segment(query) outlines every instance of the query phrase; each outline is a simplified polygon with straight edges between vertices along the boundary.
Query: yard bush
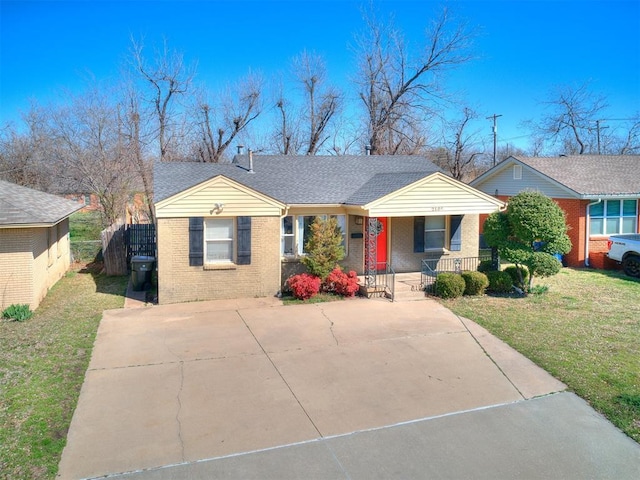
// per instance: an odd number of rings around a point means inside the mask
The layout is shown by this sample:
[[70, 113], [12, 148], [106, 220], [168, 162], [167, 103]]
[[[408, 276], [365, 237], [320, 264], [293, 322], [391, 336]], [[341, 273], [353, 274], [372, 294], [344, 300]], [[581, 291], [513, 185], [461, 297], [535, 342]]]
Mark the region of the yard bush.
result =
[[481, 272], [475, 271], [465, 271], [461, 275], [465, 283], [464, 295], [483, 295], [486, 289], [489, 285], [489, 281], [487, 275]]
[[288, 279], [287, 283], [292, 292], [293, 296], [298, 299], [306, 300], [314, 296], [319, 293], [321, 284], [320, 278], [316, 276], [305, 273], [293, 276]]
[[435, 285], [435, 295], [444, 299], [451, 298], [456, 298], [462, 296], [465, 290], [465, 282], [461, 275], [454, 273], [445, 272], [437, 274]]
[[513, 281], [511, 277], [507, 272], [503, 271], [491, 271], [486, 274], [489, 281], [489, 285], [488, 289], [494, 292], [499, 293], [507, 293], [511, 291], [513, 286]]
[[495, 271], [496, 269], [494, 265], [492, 260], [484, 260], [479, 263], [477, 270], [479, 272], [485, 273], [491, 271]]
[[33, 314], [28, 304], [13, 304], [8, 307], [2, 312], [2, 318], [18, 321], [23, 321], [27, 320], [31, 318]]
[[[527, 289], [529, 277], [529, 272], [526, 266], [522, 265], [518, 266], [514, 265], [510, 265], [503, 270], [511, 276], [513, 284], [514, 285], [523, 290]], [[520, 271], [522, 278], [521, 280], [517, 270], [521, 270]]]
[[350, 297], [354, 296], [359, 289], [357, 275], [355, 271], [350, 271], [347, 273], [343, 272], [340, 267], [336, 267], [328, 276], [325, 282], [325, 290], [329, 293], [334, 293], [338, 295]]

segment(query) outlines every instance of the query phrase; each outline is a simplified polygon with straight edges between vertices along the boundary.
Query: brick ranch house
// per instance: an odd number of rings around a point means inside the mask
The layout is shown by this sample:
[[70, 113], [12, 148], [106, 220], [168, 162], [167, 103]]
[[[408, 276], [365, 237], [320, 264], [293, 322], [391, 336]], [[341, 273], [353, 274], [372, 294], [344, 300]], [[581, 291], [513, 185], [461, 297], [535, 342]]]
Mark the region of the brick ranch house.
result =
[[35, 310], [48, 291], [68, 271], [70, 260], [69, 216], [82, 207], [77, 203], [60, 197], [0, 180], [0, 311], [13, 304], [27, 304]]
[[310, 226], [316, 216], [335, 216], [343, 232], [346, 256], [340, 265], [346, 270], [355, 270], [358, 274], [373, 273], [388, 266], [399, 272], [420, 271], [422, 259], [427, 255], [442, 257], [477, 257], [479, 244], [479, 215], [493, 212], [504, 206], [502, 202], [448, 176], [422, 156], [262, 156], [236, 155], [232, 163], [220, 164], [189, 162], [156, 163], [154, 170], [154, 189], [157, 224], [158, 296], [160, 304], [225, 298], [274, 296], [280, 290], [290, 275], [304, 270], [301, 262]]
[[523, 190], [537, 190], [551, 198], [565, 211], [573, 248], [564, 258], [564, 264], [573, 267], [616, 268], [616, 263], [606, 258], [608, 235], [622, 233], [638, 233], [640, 224], [638, 202], [640, 198], [640, 156], [626, 155], [617, 156], [593, 155], [552, 157], [510, 157], [470, 182], [471, 186], [505, 201]]

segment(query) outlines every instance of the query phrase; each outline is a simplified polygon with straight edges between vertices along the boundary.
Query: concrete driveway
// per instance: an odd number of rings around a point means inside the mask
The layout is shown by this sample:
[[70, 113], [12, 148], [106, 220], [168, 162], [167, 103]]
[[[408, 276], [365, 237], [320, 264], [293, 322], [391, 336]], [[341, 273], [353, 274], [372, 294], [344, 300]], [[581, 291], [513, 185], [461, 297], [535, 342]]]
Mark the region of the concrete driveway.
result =
[[61, 461], [58, 478], [70, 479], [109, 476], [126, 479], [241, 478], [636, 478], [640, 473], [640, 447], [572, 394], [564, 391], [566, 387], [471, 321], [461, 319], [432, 300], [399, 303], [358, 299], [313, 305], [283, 306], [276, 299], [249, 299], [105, 311]]

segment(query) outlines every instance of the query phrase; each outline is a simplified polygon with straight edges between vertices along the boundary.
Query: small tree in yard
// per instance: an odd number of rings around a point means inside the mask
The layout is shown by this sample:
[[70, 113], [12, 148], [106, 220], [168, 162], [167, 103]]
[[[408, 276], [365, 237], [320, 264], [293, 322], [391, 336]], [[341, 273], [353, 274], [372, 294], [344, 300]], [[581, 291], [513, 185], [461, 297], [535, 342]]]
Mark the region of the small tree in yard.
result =
[[311, 231], [311, 235], [305, 247], [307, 254], [302, 261], [311, 274], [315, 275], [324, 281], [345, 255], [344, 249], [342, 245], [342, 233], [335, 217], [329, 217], [325, 219], [321, 217], [316, 217], [310, 227]]
[[[484, 238], [489, 246], [497, 248], [501, 258], [513, 263], [518, 267], [524, 265], [528, 268], [530, 275], [526, 289], [530, 292], [534, 277], [545, 277], [557, 274], [560, 270], [562, 264], [552, 255], [569, 253], [571, 246], [571, 242], [567, 234], [567, 227], [563, 210], [552, 200], [539, 192], [525, 191], [511, 198], [505, 212], [495, 212], [489, 216], [484, 225]], [[523, 279], [519, 283], [524, 284]]]

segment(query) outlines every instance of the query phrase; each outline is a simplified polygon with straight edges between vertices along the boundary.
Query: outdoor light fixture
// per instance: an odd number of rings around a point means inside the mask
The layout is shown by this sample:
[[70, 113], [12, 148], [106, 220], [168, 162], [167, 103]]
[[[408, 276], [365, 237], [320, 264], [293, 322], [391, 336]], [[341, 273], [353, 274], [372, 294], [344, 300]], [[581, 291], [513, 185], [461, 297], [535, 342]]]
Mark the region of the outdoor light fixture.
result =
[[358, 225], [362, 225], [363, 223], [363, 217], [361, 216], [356, 216], [355, 219], [355, 224]]

